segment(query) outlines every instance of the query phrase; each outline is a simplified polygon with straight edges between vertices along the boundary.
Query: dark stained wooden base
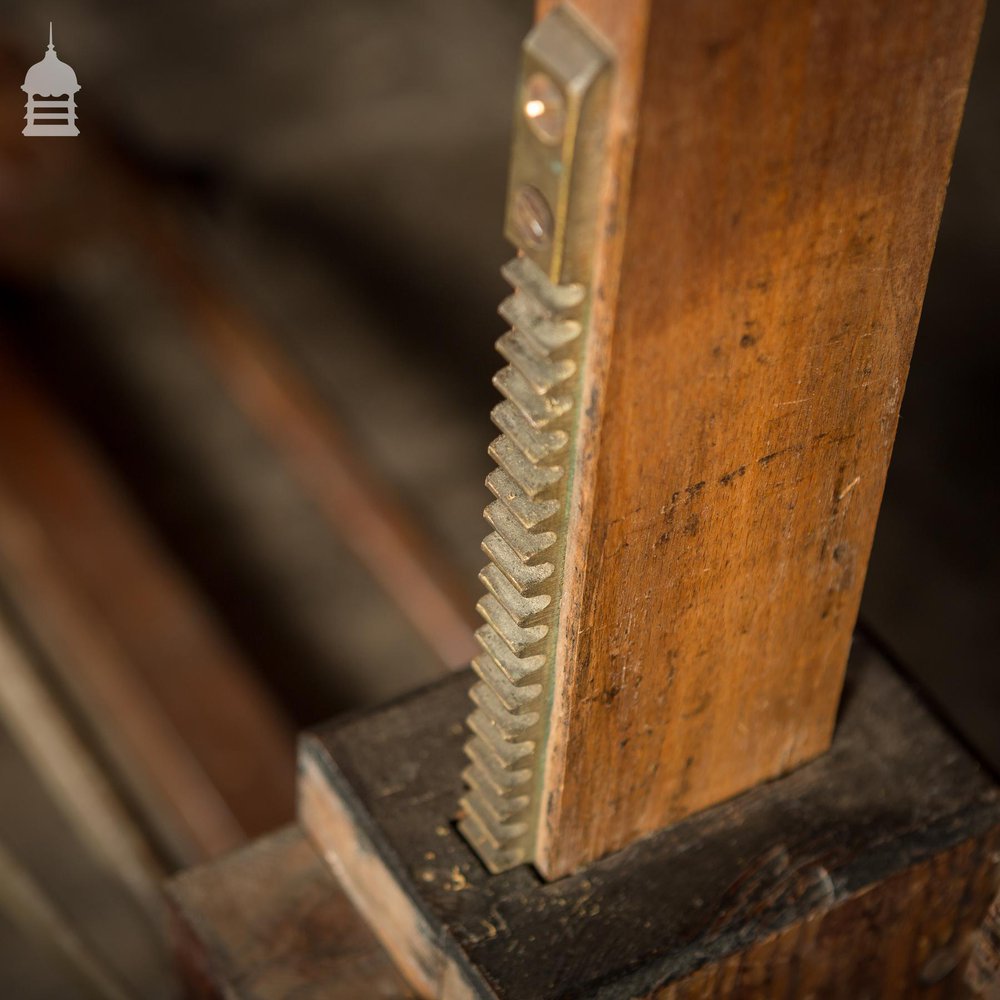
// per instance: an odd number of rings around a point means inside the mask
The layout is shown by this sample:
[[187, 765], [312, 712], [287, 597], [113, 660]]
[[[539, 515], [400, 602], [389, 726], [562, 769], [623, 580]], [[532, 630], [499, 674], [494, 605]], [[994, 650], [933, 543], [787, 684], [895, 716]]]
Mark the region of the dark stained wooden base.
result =
[[424, 996], [517, 998], [758, 997], [936, 997], [954, 995], [962, 984], [969, 934], [981, 921], [997, 885], [1000, 812], [998, 786], [868, 643], [856, 641], [843, 708], [832, 751], [799, 770], [674, 826], [555, 883], [546, 883], [529, 867], [490, 877], [455, 830], [469, 676], [458, 676], [375, 712], [332, 724], [305, 737], [300, 752], [300, 811], [304, 827], [410, 982]]
[[188, 871], [173, 879], [166, 888], [176, 960], [184, 981], [186, 995], [193, 998], [239, 1000], [406, 1000], [413, 996], [328, 869], [299, 830], [290, 826], [226, 857]]

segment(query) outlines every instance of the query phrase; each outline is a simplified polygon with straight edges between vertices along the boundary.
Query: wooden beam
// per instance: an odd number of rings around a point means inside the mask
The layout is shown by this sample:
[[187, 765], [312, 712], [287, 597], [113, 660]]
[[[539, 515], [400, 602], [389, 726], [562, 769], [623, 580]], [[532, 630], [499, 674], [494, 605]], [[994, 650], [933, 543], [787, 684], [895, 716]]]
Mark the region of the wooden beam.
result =
[[645, 834], [801, 764], [828, 748], [983, 9], [981, 0], [837, 3], [833, 0], [683, 0], [654, 4], [577, 0], [576, 8], [615, 44], [618, 66], [612, 105], [611, 170], [599, 230], [595, 305], [586, 360], [555, 669], [535, 860], [545, 877], [559, 877]]
[[491, 876], [450, 821], [462, 778], [460, 717], [468, 679], [452, 677], [392, 705], [320, 728], [302, 740], [300, 763], [300, 813], [304, 827], [420, 996], [506, 1000], [665, 998], [958, 997], [974, 931], [986, 914], [1000, 875], [1000, 787], [933, 715], [873, 646], [859, 637], [852, 652], [850, 691], [831, 751], [792, 773], [680, 822], [556, 882], [545, 884], [527, 865]]

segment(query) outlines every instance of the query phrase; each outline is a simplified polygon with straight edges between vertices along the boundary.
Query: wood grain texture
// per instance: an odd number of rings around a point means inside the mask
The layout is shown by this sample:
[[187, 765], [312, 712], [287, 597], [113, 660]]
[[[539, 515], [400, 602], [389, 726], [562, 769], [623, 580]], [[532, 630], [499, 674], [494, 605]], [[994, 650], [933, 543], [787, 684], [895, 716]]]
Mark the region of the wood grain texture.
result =
[[[645, 35], [633, 170], [601, 251], [622, 264], [616, 287], [606, 282], [603, 320], [593, 326], [566, 568], [552, 725], [546, 752], [545, 795], [535, 862], [546, 877], [557, 877], [662, 826], [803, 763], [829, 744], [983, 8], [979, 0], [944, 6], [925, 0], [842, 4], [827, 0], [731, 0], [710, 4], [678, 0], [651, 6], [648, 21], [626, 14]], [[614, 22], [616, 4], [581, 4], [599, 23]], [[625, 55], [626, 78], [634, 79], [635, 45]]]
[[980, 907], [997, 881], [995, 854], [1000, 838], [995, 830], [984, 843], [967, 842], [898, 874], [840, 904], [754, 943], [745, 951], [707, 965], [681, 981], [648, 994], [649, 1000], [690, 1000], [727, 996], [750, 1000], [768, 1000], [775, 997], [809, 997], [818, 1000], [853, 1000], [857, 998], [916, 997], [938, 1000], [968, 996], [962, 980]]
[[372, 713], [330, 724], [304, 739], [300, 785], [303, 827], [328, 860], [356, 876], [344, 886], [389, 949], [419, 957], [421, 996], [520, 998], [755, 997], [952, 997], [960, 987], [970, 939], [997, 888], [1000, 839], [1000, 792], [994, 780], [936, 720], [868, 642], [855, 643], [841, 723], [830, 752], [790, 774], [658, 832], [563, 879], [548, 884], [528, 865], [491, 877], [454, 827], [454, 801], [462, 783], [461, 712], [467, 680], [459, 676]]
[[290, 826], [218, 861], [190, 870], [170, 881], [166, 889], [176, 956], [189, 997], [234, 1000], [358, 1000], [362, 998], [403, 1000], [413, 995], [325, 865], [299, 830]]

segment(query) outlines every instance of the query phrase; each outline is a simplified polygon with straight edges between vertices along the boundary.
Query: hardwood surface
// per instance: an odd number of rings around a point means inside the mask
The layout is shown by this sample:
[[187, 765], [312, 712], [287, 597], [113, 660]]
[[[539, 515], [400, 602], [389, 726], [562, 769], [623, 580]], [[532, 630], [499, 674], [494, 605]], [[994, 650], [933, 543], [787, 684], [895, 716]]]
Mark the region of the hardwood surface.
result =
[[167, 855], [187, 864], [224, 851], [287, 820], [292, 811], [293, 765], [291, 727], [244, 662], [188, 588], [182, 573], [158, 546], [100, 462], [6, 351], [0, 351], [0, 580], [13, 612], [89, 726], [106, 764], [127, 788]]
[[300, 806], [303, 827], [345, 879], [341, 882], [423, 996], [511, 998], [693, 996], [940, 997], [957, 995], [966, 965], [970, 933], [982, 920], [999, 881], [1000, 791], [994, 780], [936, 719], [869, 643], [859, 637], [854, 646], [842, 716], [832, 749], [803, 768], [654, 834], [570, 876], [547, 884], [528, 865], [491, 877], [453, 826], [455, 794], [461, 786], [462, 728], [455, 725], [467, 681], [459, 676], [375, 712], [319, 729], [302, 744]]
[[188, 996], [234, 1000], [377, 1000], [402, 1000], [413, 996], [322, 860], [297, 828], [289, 827], [218, 861], [189, 871], [173, 879], [166, 888], [175, 945]]
[[[656, 4], [643, 8], [594, 1], [578, 4], [608, 36], [625, 33], [618, 112], [627, 116], [621, 168], [606, 205], [602, 309], [591, 333], [562, 608], [552, 724], [548, 742], [537, 863], [547, 878], [562, 875], [659, 827], [799, 765], [828, 747], [983, 9], [980, 0], [839, 4], [831, 0]], [[629, 170], [628, 134], [637, 142]]]

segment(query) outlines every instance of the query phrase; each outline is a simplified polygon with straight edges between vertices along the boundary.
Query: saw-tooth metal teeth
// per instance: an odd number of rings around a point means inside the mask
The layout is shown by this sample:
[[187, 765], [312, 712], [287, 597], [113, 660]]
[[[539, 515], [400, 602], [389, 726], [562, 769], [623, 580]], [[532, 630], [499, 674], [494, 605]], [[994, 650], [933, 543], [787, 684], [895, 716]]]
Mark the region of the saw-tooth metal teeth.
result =
[[534, 624], [539, 616], [543, 614], [552, 602], [551, 595], [541, 594], [534, 596], [525, 596], [512, 585], [507, 577], [491, 562], [479, 573], [479, 579], [500, 602], [519, 626]]
[[[468, 803], [467, 799], [463, 799], [461, 804], [468, 814], [459, 824], [459, 829], [466, 841], [472, 845], [480, 859], [492, 874], [499, 874], [521, 864], [527, 860], [527, 849], [515, 840], [508, 843], [504, 840], [486, 832], [486, 826], [475, 810], [475, 806]], [[493, 845], [498, 843], [507, 843], [501, 849]]]
[[577, 365], [572, 361], [567, 359], [555, 361], [538, 352], [527, 336], [515, 329], [506, 333], [499, 338], [496, 345], [498, 352], [525, 377], [536, 393], [544, 394], [565, 382], [575, 374]]
[[514, 403], [533, 427], [543, 429], [569, 412], [572, 407], [572, 400], [569, 396], [552, 393], [542, 396], [538, 395], [524, 377], [513, 367], [509, 365], [501, 369], [493, 378], [493, 385], [507, 398]]
[[494, 754], [501, 767], [505, 770], [516, 769], [526, 758], [530, 758], [535, 747], [535, 742], [531, 740], [510, 739], [508, 734], [482, 711], [478, 709], [467, 718], [468, 728], [480, 738], [490, 753]]
[[497, 633], [519, 658], [544, 639], [549, 630], [547, 625], [539, 625], [522, 628], [518, 625], [498, 600], [491, 594], [487, 594], [476, 604], [476, 609], [487, 623], [492, 626]]
[[540, 719], [538, 711], [527, 710], [520, 712], [510, 712], [485, 683], [481, 681], [471, 688], [470, 696], [472, 700], [482, 711], [500, 730], [508, 740], [530, 739]]
[[509, 400], [505, 400], [496, 406], [491, 413], [491, 417], [496, 427], [513, 441], [529, 460], [536, 463], [550, 458], [564, 450], [568, 443], [568, 436], [564, 431], [558, 430], [547, 431], [533, 428], [516, 405]]
[[525, 529], [517, 519], [501, 501], [494, 501], [484, 510], [484, 516], [494, 529], [511, 547], [524, 562], [529, 562], [536, 558], [554, 545], [557, 539], [556, 533], [549, 531], [532, 532]]
[[469, 729], [488, 747], [489, 751], [495, 755], [498, 762], [505, 771], [517, 770], [526, 758], [531, 757], [535, 748], [535, 740], [524, 738], [519, 734], [511, 735], [484, 712], [478, 708], [467, 717]]
[[499, 567], [518, 590], [524, 593], [543, 584], [554, 573], [554, 565], [550, 563], [543, 563], [536, 565], [526, 565], [507, 542], [497, 532], [493, 532], [484, 539], [481, 547], [490, 559]]
[[559, 285], [553, 284], [543, 270], [529, 258], [523, 255], [519, 255], [501, 267], [501, 274], [513, 288], [523, 290], [541, 303], [543, 307], [552, 312], [561, 312], [574, 308], [583, 302], [586, 292], [585, 287], [579, 284]]
[[470, 693], [475, 707], [467, 722], [472, 736], [464, 748], [471, 764], [464, 773], [467, 792], [460, 828], [491, 871], [499, 872], [531, 858], [530, 844], [537, 818], [535, 771], [544, 728], [545, 694], [552, 681], [546, 672], [554, 655], [559, 580], [556, 568], [564, 526], [555, 519], [566, 507], [567, 478], [562, 457], [571, 444], [569, 422], [574, 407], [573, 386], [582, 327], [577, 317], [565, 314], [583, 302], [583, 288], [555, 286], [534, 262], [520, 256], [503, 269], [515, 292], [502, 303], [500, 312], [513, 328], [497, 342], [497, 349], [509, 363], [493, 380], [505, 400], [495, 407], [491, 418], [502, 433], [490, 444], [489, 453], [498, 466], [486, 481], [496, 499], [487, 506], [484, 516], [494, 529], [481, 544], [491, 563], [479, 574], [488, 592], [476, 606], [486, 623], [475, 635], [484, 652], [472, 661], [479, 680]]
[[514, 768], [505, 767], [483, 739], [477, 735], [467, 741], [463, 748], [467, 757], [478, 770], [484, 780], [489, 781], [499, 794], [516, 791], [529, 783], [532, 777], [532, 771], [528, 767]]
[[479, 790], [469, 789], [461, 804], [467, 815], [475, 815], [484, 821], [483, 826], [495, 848], [500, 849], [511, 840], [521, 836], [528, 829], [524, 820], [505, 816], [493, 808], [493, 800], [484, 795]]
[[481, 654], [472, 659], [472, 667], [477, 676], [490, 687], [502, 704], [511, 711], [520, 711], [531, 706], [541, 696], [541, 686], [536, 684], [519, 687], [514, 685], [492, 657], [486, 654]]
[[514, 687], [522, 687], [526, 685], [537, 686], [537, 675], [545, 664], [545, 657], [538, 655], [516, 657], [490, 626], [485, 625], [477, 629], [474, 635], [481, 648], [496, 664]]
[[552, 487], [562, 479], [563, 469], [559, 466], [543, 466], [533, 464], [504, 434], [493, 441], [489, 447], [489, 455], [514, 479], [527, 495], [533, 498]]
[[503, 300], [498, 311], [501, 317], [511, 324], [511, 328], [527, 335], [540, 352], [558, 351], [579, 337], [582, 330], [581, 324], [574, 320], [556, 320], [535, 301], [519, 291]]
[[497, 817], [499, 822], [504, 823], [515, 817], [529, 806], [531, 800], [529, 795], [521, 794], [514, 794], [498, 795], [493, 787], [487, 783], [480, 783], [480, 777], [474, 767], [470, 765], [463, 770], [462, 775], [463, 780], [470, 790], [478, 794], [486, 803], [490, 814]]
[[[464, 773], [467, 790], [458, 828], [494, 874], [534, 859], [543, 820], [543, 767], [556, 688], [556, 655], [560, 647], [559, 628], [579, 422], [582, 408], [580, 381], [591, 311], [591, 280], [604, 211], [600, 184], [609, 171], [604, 152], [613, 57], [588, 30], [558, 7], [539, 21], [525, 45], [521, 88], [541, 70], [557, 81], [565, 98], [566, 135], [553, 147], [540, 150], [537, 131], [519, 107], [516, 117], [504, 232], [520, 249], [501, 271], [514, 291], [501, 302], [498, 313], [511, 325], [495, 344], [506, 363], [492, 380], [504, 399], [491, 416], [501, 433], [488, 447], [497, 468], [486, 481], [496, 500], [488, 505], [485, 516], [494, 529], [481, 544], [491, 563], [480, 574], [488, 592], [477, 605], [487, 623], [475, 632], [483, 651], [472, 663], [479, 680], [470, 695], [475, 706], [467, 725], [473, 735], [464, 748], [471, 764]], [[533, 186], [553, 214], [543, 242], [525, 218], [525, 185]]]
[[494, 843], [499, 847], [524, 834], [527, 830], [525, 819], [502, 809], [498, 811], [494, 805], [505, 802], [504, 798], [495, 798], [483, 793], [482, 790], [470, 786], [463, 803], [467, 815], [473, 813], [482, 819]]
[[[527, 330], [542, 323], [556, 324], [573, 327], [580, 327], [576, 321], [555, 321], [553, 312], [547, 309], [535, 298], [529, 295], [522, 289], [515, 289], [513, 293], [502, 300], [497, 313], [513, 328]], [[555, 345], [548, 344], [542, 339], [536, 338], [539, 350], [546, 353], [556, 350], [563, 344]], [[567, 343], [575, 338], [571, 337], [566, 340]]]
[[497, 468], [488, 475], [486, 483], [491, 492], [502, 501], [526, 529], [532, 529], [555, 515], [561, 509], [558, 500], [531, 500], [510, 476], [504, 470]]

